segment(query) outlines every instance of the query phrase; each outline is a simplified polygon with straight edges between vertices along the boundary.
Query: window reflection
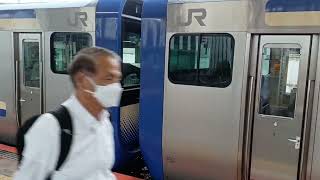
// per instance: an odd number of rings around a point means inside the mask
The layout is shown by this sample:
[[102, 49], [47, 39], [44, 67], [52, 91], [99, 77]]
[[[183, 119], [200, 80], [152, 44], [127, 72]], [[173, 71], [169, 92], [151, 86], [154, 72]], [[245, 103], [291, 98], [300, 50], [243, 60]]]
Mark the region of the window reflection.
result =
[[39, 59], [39, 43], [37, 42], [30, 42], [24, 41], [23, 43], [23, 47], [24, 67], [24, 85], [28, 87], [31, 87], [40, 88], [40, 84]]
[[74, 33], [64, 32], [60, 32], [58, 33], [54, 33], [51, 37], [51, 67], [54, 73], [65, 74], [67, 74], [67, 68], [68, 68], [77, 52], [84, 48], [92, 46], [92, 39], [90, 34], [86, 33]]
[[298, 76], [300, 57], [300, 48], [263, 48], [263, 54], [261, 76], [260, 106], [259, 110], [260, 114], [271, 115], [294, 118], [295, 105], [297, 90], [298, 80]]
[[170, 42], [169, 65], [169, 78], [172, 82], [177, 84], [192, 85], [224, 88], [230, 86], [232, 79], [232, 74], [234, 58], [234, 51], [235, 43], [233, 37], [228, 34], [176, 34], [171, 38]]
[[126, 87], [124, 88], [139, 86], [140, 84], [140, 62], [141, 54], [140, 56], [141, 38], [141, 24], [139, 21], [130, 19], [124, 18], [123, 25], [123, 32], [122, 51], [123, 65], [122, 63], [123, 83], [123, 87]]

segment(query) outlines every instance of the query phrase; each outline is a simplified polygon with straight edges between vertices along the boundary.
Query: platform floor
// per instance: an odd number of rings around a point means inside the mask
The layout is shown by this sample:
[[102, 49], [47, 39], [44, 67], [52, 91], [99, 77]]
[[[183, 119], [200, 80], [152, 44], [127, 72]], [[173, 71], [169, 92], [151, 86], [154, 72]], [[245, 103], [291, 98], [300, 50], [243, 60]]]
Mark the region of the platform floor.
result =
[[4, 158], [0, 157], [0, 180], [9, 180], [13, 179], [11, 178], [15, 171], [16, 171], [17, 167], [17, 161], [13, 160], [11, 160]]
[[[8, 146], [0, 144], [0, 180], [12, 180], [12, 177], [14, 173], [17, 169], [17, 162], [16, 149], [13, 147]], [[115, 174], [118, 180], [141, 180], [141, 179], [116, 173]]]

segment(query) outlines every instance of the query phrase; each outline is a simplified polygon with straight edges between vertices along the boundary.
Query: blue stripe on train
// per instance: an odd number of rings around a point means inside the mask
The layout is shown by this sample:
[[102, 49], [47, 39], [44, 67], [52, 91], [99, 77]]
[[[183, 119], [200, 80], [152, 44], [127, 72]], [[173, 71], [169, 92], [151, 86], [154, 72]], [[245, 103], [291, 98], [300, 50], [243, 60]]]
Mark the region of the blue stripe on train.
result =
[[18, 18], [16, 19], [32, 18], [36, 18], [36, 15], [35, 10], [4, 10], [0, 11], [0, 19], [11, 19]]
[[5, 117], [6, 117], [6, 110], [2, 109], [0, 109], [0, 118]]
[[269, 0], [266, 5], [265, 11], [268, 12], [292, 12], [311, 11], [320, 11], [320, 0]]

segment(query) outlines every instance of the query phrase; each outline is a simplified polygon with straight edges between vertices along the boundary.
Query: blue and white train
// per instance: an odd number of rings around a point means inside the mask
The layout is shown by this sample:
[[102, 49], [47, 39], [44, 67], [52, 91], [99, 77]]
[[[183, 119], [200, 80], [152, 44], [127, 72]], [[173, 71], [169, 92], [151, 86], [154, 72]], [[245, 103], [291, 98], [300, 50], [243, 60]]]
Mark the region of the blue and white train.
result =
[[142, 13], [141, 89], [140, 98], [140, 145], [147, 165], [154, 179], [199, 179], [224, 180], [320, 180], [320, 162], [319, 99], [320, 73], [319, 68], [320, 0], [163, 0], [145, 0]]
[[122, 83], [125, 88], [120, 107], [112, 109], [112, 122], [115, 129], [116, 151], [116, 170], [138, 155], [140, 150], [153, 179], [207, 179], [230, 180], [316, 180], [320, 178], [320, 150], [319, 115], [320, 71], [318, 71], [320, 34], [320, 0], [143, 0], [101, 0], [97, 1], [79, 0], [62, 4], [53, 2], [12, 5], [0, 5], [0, 38], [3, 45], [0, 51], [2, 64], [0, 68], [0, 141], [13, 144], [16, 128], [29, 116], [50, 110], [67, 98], [72, 90], [65, 70], [74, 55], [81, 48], [93, 45], [109, 48], [119, 53], [123, 58], [122, 69], [124, 76]]
[[67, 74], [67, 67], [76, 53], [82, 48], [94, 45], [110, 49], [118, 53], [123, 57], [122, 68], [124, 78], [122, 82], [124, 91], [120, 107], [112, 109], [112, 121], [115, 130], [116, 160], [115, 169], [121, 168], [131, 159], [136, 157], [139, 152], [138, 129], [139, 103], [140, 65], [141, 14], [143, 1], [139, 0], [74, 0], [62, 3], [53, 1], [15, 4], [0, 4], [0, 37], [2, 46], [0, 52], [1, 59], [0, 74], [0, 142], [14, 145], [17, 128], [32, 115], [49, 111], [65, 100], [73, 90]]

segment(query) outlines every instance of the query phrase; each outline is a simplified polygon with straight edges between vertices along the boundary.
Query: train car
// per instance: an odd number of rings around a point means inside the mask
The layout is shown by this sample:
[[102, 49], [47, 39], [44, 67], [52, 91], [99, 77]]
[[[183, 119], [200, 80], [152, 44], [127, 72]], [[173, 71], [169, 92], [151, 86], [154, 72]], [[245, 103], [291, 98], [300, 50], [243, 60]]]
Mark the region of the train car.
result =
[[115, 134], [116, 158], [115, 169], [119, 168], [139, 152], [138, 131], [139, 97], [140, 73], [140, 32], [142, 1], [138, 0], [74, 0], [66, 2], [57, 2], [53, 1], [15, 4], [0, 4], [0, 38], [1, 42], [0, 55], [1, 59], [0, 74], [0, 142], [14, 145], [17, 128], [27, 119], [33, 115], [42, 113], [52, 110], [69, 97], [72, 91], [72, 87], [67, 72], [67, 68], [74, 56], [80, 49], [91, 46], [99, 46], [108, 48], [120, 54], [123, 58], [122, 66], [123, 76], [122, 84], [124, 89], [120, 107], [111, 108], [111, 117]]
[[156, 179], [200, 179], [233, 180], [318, 180], [320, 176], [320, 138], [319, 113], [320, 73], [319, 69], [320, 0], [219, 0], [145, 0], [142, 15], [142, 49], [140, 109], [140, 144], [144, 158], [152, 176]]

